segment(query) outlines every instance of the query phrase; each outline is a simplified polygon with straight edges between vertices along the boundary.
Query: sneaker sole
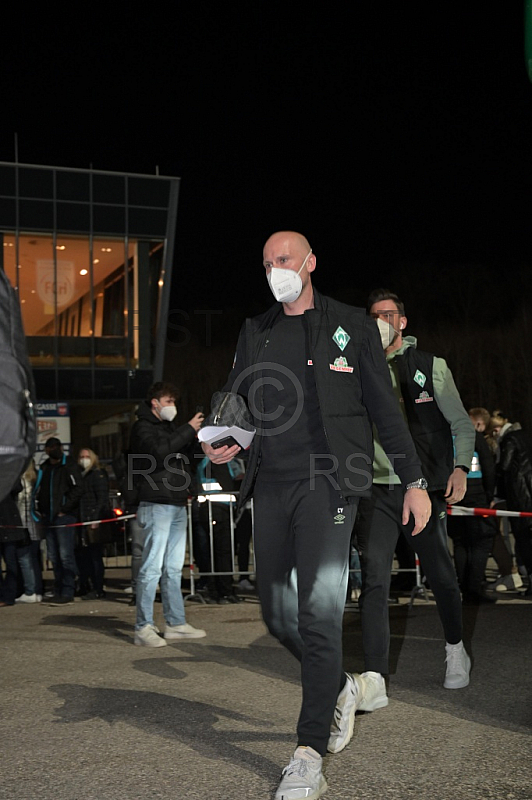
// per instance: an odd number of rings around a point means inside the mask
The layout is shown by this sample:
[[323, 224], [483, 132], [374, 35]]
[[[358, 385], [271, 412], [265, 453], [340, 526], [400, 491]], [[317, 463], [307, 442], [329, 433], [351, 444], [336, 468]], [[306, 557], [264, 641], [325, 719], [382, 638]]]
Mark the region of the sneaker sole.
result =
[[153, 643], [144, 641], [140, 639], [135, 638], [134, 640], [134, 644], [138, 646], [143, 646], [147, 647], [156, 648], [154, 649], [164, 646], [166, 646], [166, 642], [165, 640], [161, 638], [160, 640], [160, 644], [158, 643]]
[[457, 684], [451, 685], [448, 684], [447, 681], [444, 681], [443, 687], [447, 689], [452, 689], [450, 690], [457, 689], [465, 688], [469, 685], [470, 681], [469, 675], [466, 681], [461, 682]]
[[62, 607], [72, 605], [74, 605], [74, 601], [70, 601], [66, 603], [48, 603], [46, 604], [50, 607]]
[[[321, 775], [320, 780], [320, 784], [317, 790], [311, 794], [306, 796], [304, 800], [317, 800], [328, 790], [328, 785], [323, 775]], [[285, 800], [285, 794], [281, 793], [276, 793], [275, 800]], [[292, 789], [288, 791], [293, 791]]]
[[167, 635], [165, 632], [164, 639], [169, 641], [173, 640], [194, 639], [204, 638], [206, 636], [206, 632], [200, 634], [171, 634]]

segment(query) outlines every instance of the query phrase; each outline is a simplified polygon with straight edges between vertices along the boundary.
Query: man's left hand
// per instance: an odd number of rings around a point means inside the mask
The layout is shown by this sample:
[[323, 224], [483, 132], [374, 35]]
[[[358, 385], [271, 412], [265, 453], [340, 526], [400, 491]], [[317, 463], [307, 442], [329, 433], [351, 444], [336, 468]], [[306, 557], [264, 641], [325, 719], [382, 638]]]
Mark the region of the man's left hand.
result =
[[461, 468], [455, 468], [448, 480], [448, 481], [445, 493], [445, 497], [448, 504], [451, 505], [461, 501], [464, 497], [467, 489], [467, 475]]

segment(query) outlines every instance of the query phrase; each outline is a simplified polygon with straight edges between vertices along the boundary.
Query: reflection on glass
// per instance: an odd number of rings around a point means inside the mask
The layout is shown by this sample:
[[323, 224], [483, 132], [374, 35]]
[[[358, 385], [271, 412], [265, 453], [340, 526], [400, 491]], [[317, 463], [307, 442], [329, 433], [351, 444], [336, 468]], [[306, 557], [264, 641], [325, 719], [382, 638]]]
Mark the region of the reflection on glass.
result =
[[[148, 369], [153, 360], [151, 337], [157, 317], [163, 248], [160, 242], [128, 241], [127, 250], [123, 239], [96, 239], [91, 242], [89, 237], [58, 237], [54, 244], [52, 236], [19, 235], [18, 244], [18, 264], [16, 236], [5, 234], [4, 239], [4, 267], [12, 285], [18, 288], [30, 356], [33, 365], [41, 367], [87, 365]], [[139, 311], [141, 306], [145, 337], [140, 336]]]
[[90, 364], [92, 358], [101, 366], [125, 365], [127, 349], [127, 318], [126, 297], [131, 309], [134, 298], [131, 291], [125, 292], [125, 260], [131, 273], [134, 269], [136, 242], [129, 242], [127, 260], [123, 240], [97, 240], [92, 243], [92, 254], [88, 237], [59, 237], [54, 244], [52, 236], [36, 236], [20, 235], [19, 240], [19, 265], [16, 264], [16, 242], [14, 236], [6, 235], [4, 239], [4, 266], [12, 285], [18, 286], [22, 312], [31, 360], [34, 366], [52, 366], [57, 355], [59, 365]]

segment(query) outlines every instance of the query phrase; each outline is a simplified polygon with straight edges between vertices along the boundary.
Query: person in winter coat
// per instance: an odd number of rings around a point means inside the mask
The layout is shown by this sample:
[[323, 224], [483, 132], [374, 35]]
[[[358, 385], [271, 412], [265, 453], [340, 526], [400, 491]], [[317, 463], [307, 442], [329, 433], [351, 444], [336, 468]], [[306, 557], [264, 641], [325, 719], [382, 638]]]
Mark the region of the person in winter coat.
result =
[[[529, 435], [523, 431], [519, 423], [512, 423], [505, 421], [498, 431], [497, 476], [497, 496], [505, 499], [508, 510], [532, 512], [532, 441]], [[532, 518], [527, 517], [511, 518], [511, 527], [515, 540], [518, 559], [525, 566], [529, 579], [527, 594], [532, 593]]]
[[[464, 604], [474, 605], [494, 601], [494, 597], [486, 594], [483, 587], [487, 562], [497, 533], [497, 525], [493, 517], [471, 516], [451, 516], [447, 520], [448, 533], [453, 542], [453, 557]], [[462, 506], [474, 508], [489, 508], [493, 497], [495, 485], [495, 460], [482, 432], [476, 429], [475, 436], [475, 449], [467, 479], [467, 491], [461, 503]], [[474, 420], [470, 413], [473, 424]]]
[[24, 585], [24, 592], [14, 601], [19, 604], [36, 603], [42, 601], [43, 589], [41, 543], [42, 539], [41, 527], [33, 518], [31, 511], [32, 496], [37, 477], [35, 463], [32, 459], [28, 467], [21, 477], [21, 489], [17, 497], [17, 502], [22, 524], [26, 529], [28, 535], [25, 549], [19, 548], [17, 552]]
[[56, 437], [50, 437], [45, 444], [45, 451], [48, 457], [40, 466], [33, 496], [32, 512], [35, 520], [41, 520], [46, 530], [47, 557], [51, 561], [54, 574], [54, 595], [49, 602], [50, 606], [72, 604], [74, 600], [77, 566], [75, 558], [75, 550], [77, 530], [73, 525], [79, 521], [79, 503], [84, 491], [82, 473], [75, 460], [63, 452], [62, 442]]
[[103, 544], [109, 541], [110, 523], [100, 524], [97, 520], [106, 520], [112, 517], [109, 498], [109, 479], [106, 471], [101, 467], [96, 453], [89, 448], [84, 448], [79, 451], [78, 461], [83, 477], [84, 493], [80, 501], [80, 521], [92, 523], [80, 529], [76, 554], [79, 571], [80, 593], [84, 599], [105, 598], [104, 579]]
[[12, 606], [15, 604], [18, 592], [19, 576], [19, 568], [23, 569], [25, 589], [32, 576], [31, 566], [29, 562], [29, 550], [27, 544], [27, 531], [24, 530], [17, 505], [17, 496], [21, 486], [18, 482], [13, 490], [0, 502], [0, 558], [5, 564], [5, 577], [0, 568], [0, 607]]
[[[186, 623], [181, 586], [181, 575], [185, 557], [187, 526], [187, 502], [190, 486], [190, 476], [186, 465], [190, 460], [186, 452], [193, 443], [203, 420], [203, 413], [198, 413], [181, 427], [175, 423], [177, 389], [172, 383], [156, 382], [148, 391], [146, 403], [140, 404], [137, 413], [138, 418], [132, 428], [128, 459], [131, 473], [138, 489], [139, 502], [137, 517], [140, 526], [146, 530], [142, 554], [142, 560], [137, 579], [136, 594], [137, 615], [134, 641], [136, 645], [159, 647], [166, 645], [168, 640], [202, 638], [206, 633]], [[163, 638], [158, 635], [153, 618], [153, 608], [158, 583], [160, 588], [166, 627]]]

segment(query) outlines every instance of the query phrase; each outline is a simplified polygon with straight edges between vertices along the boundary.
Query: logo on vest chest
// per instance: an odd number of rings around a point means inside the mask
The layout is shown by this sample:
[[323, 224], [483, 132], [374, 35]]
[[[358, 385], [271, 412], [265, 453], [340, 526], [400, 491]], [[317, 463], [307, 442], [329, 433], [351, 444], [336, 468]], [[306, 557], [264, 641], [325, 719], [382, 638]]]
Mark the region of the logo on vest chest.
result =
[[427, 391], [422, 391], [419, 395], [414, 401], [417, 404], [421, 403], [432, 402], [434, 399], [434, 397], [430, 396]]
[[331, 370], [339, 372], [343, 372], [352, 373], [354, 368], [348, 365], [347, 359], [342, 356], [335, 359], [334, 364], [329, 365]]
[[342, 352], [344, 350], [351, 338], [347, 332], [339, 325], [332, 337], [334, 341]]
[[423, 388], [426, 382], [426, 377], [420, 370], [416, 370], [416, 372], [413, 377], [413, 380], [422, 388]]

